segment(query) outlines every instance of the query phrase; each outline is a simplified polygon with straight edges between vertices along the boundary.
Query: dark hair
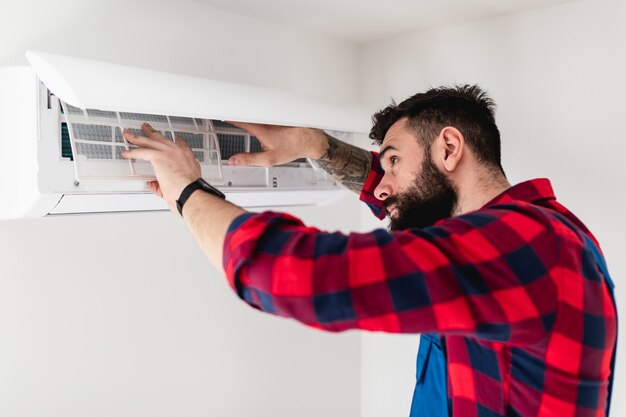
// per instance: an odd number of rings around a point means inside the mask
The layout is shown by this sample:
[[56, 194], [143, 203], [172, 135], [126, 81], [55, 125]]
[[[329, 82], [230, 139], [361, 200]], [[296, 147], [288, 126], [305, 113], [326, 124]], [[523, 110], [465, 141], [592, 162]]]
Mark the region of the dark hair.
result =
[[373, 126], [369, 136], [380, 145], [390, 127], [397, 121], [405, 117], [409, 118], [407, 126], [427, 148], [445, 126], [452, 126], [458, 129], [463, 135], [468, 146], [474, 153], [478, 161], [492, 168], [496, 168], [503, 172], [501, 164], [501, 157], [500, 134], [495, 122], [495, 103], [478, 85], [463, 85], [461, 86], [432, 88], [423, 93], [419, 93], [405, 100], [398, 105], [392, 99], [392, 104], [376, 113], [372, 118]]

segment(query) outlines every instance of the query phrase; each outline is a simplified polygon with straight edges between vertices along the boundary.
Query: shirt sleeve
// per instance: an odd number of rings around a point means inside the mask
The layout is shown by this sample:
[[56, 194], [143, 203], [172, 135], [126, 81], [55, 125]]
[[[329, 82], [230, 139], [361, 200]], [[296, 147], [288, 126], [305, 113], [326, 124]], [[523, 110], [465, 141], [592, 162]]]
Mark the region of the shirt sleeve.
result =
[[394, 232], [381, 229], [368, 233], [330, 233], [306, 226], [298, 219], [288, 214], [269, 212], [240, 215], [230, 226], [224, 244], [224, 267], [229, 283], [239, 296], [253, 307], [275, 315], [292, 318], [310, 326], [330, 331], [353, 329], [399, 333], [441, 333], [469, 335], [491, 340], [513, 343], [527, 343], [543, 338], [553, 322], [557, 304], [556, 288], [549, 272], [557, 262], [559, 245], [549, 226], [530, 208], [495, 207], [442, 221], [433, 227]]
[[373, 214], [381, 220], [385, 218], [385, 212], [383, 208], [382, 201], [375, 197], [374, 191], [380, 182], [384, 174], [377, 152], [371, 152], [373, 156], [370, 172], [365, 182], [362, 190], [360, 194], [360, 200], [367, 204]]

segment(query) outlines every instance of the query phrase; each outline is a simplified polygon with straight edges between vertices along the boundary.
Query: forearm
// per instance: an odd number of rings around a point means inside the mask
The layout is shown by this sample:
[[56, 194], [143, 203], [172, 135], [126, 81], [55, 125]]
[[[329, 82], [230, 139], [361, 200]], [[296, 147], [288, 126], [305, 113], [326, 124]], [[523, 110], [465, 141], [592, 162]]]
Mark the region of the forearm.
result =
[[234, 219], [247, 211], [220, 198], [201, 191], [196, 191], [189, 198], [185, 204], [183, 210], [183, 218], [189, 230], [201, 249], [218, 270], [223, 270], [222, 260], [224, 239], [228, 228]]
[[[437, 226], [395, 233], [381, 229], [368, 233], [327, 233], [306, 225], [300, 220], [287, 214], [267, 212], [254, 215], [229, 230], [224, 246], [227, 252], [225, 272], [230, 284], [240, 297], [254, 307], [275, 315], [292, 318], [311, 326], [332, 331], [359, 329], [400, 333], [446, 333], [516, 344], [535, 343], [545, 337], [547, 331], [545, 318], [556, 314], [557, 294], [553, 277], [540, 272], [549, 269], [558, 257], [559, 249], [541, 259], [531, 256], [522, 261], [519, 256], [511, 257], [511, 253], [557, 247], [548, 226], [536, 232], [533, 245], [518, 239], [505, 250], [490, 246], [489, 262], [476, 263], [477, 256], [485, 256], [486, 242], [498, 242], [498, 237], [530, 224], [527, 215], [511, 210], [494, 209], [446, 220]], [[538, 271], [535, 279], [529, 279], [528, 271]]]
[[353, 192], [360, 193], [367, 178], [370, 172], [373, 157], [370, 152], [363, 149], [346, 143], [331, 136], [320, 130], [313, 131], [317, 140], [324, 145], [317, 149], [323, 150], [319, 157], [314, 158], [318, 165], [333, 176], [337, 180]]

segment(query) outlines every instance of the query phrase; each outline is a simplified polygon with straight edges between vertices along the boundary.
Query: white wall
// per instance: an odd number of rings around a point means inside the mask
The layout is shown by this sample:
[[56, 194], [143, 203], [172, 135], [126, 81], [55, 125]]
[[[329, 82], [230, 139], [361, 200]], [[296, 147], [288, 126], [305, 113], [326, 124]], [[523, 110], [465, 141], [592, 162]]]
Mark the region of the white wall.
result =
[[[0, 416], [64, 416], [320, 416], [356, 417], [359, 413], [360, 350], [358, 334], [332, 335], [309, 329], [292, 322], [257, 313], [239, 301], [227, 287], [221, 272], [214, 270], [193, 243], [180, 220], [167, 214], [106, 215], [0, 222], [0, 397]], [[187, 1], [133, 1], [30, 0], [0, 3], [0, 65], [24, 64], [23, 50], [33, 49], [284, 89], [341, 99], [354, 99], [357, 94], [357, 48], [350, 44], [219, 11]], [[353, 200], [327, 207], [293, 210], [310, 223], [330, 229], [355, 229], [360, 226], [353, 214], [359, 205]]]
[[[169, 214], [80, 217], [0, 222], [0, 371], [0, 414], [10, 416], [151, 415], [357, 416], [361, 405], [363, 417], [408, 415], [418, 339], [414, 336], [363, 335], [328, 335], [252, 311], [237, 300], [192, 242], [180, 221]], [[24, 49], [40, 50], [345, 99], [359, 98], [374, 109], [387, 105], [390, 95], [399, 100], [431, 86], [456, 82], [479, 82], [499, 103], [498, 119], [504, 139], [504, 163], [511, 181], [549, 175], [561, 200], [582, 217], [601, 240], [617, 285], [620, 302], [626, 302], [621, 278], [626, 272], [621, 235], [626, 229], [620, 210], [625, 201], [620, 157], [626, 154], [620, 124], [626, 107], [624, 30], [625, 4], [619, 0], [590, 0], [486, 21], [415, 33], [362, 46], [360, 52], [354, 45], [211, 9], [188, 1], [163, 0], [59, 1], [28, 0], [0, 3], [0, 65], [22, 64]], [[351, 215], [359, 204], [350, 199], [327, 208], [294, 210], [308, 222], [329, 229], [367, 229], [381, 226], [361, 207], [363, 222]], [[626, 414], [625, 401], [616, 394], [613, 416]], [[616, 391], [623, 387], [623, 364]]]
[[48, 2], [41, 0], [24, 0], [19, 2], [2, 2], [0, 35], [4, 41], [0, 47], [0, 65], [25, 64], [24, 49], [32, 49], [156, 69], [343, 99], [355, 99], [358, 93], [357, 62], [358, 51], [353, 44], [226, 12], [187, 0], [133, 0], [129, 1], [63, 0]]
[[[626, 152], [623, 124], [626, 119], [626, 26], [626, 2], [619, 0], [585, 0], [551, 8], [484, 21], [420, 32], [365, 45], [361, 50], [362, 98], [372, 109], [387, 105], [391, 96], [399, 101], [430, 86], [455, 83], [478, 83], [488, 90], [498, 105], [497, 119], [503, 138], [503, 164], [512, 183], [544, 175], [552, 180], [558, 198], [588, 225], [600, 240], [617, 286], [617, 297], [622, 315], [626, 301], [626, 260], [623, 255], [626, 220], [623, 213], [626, 197], [623, 162]], [[407, 416], [411, 398], [415, 357], [417, 342], [409, 338], [364, 335], [362, 349], [362, 417]], [[626, 346], [623, 341], [618, 349], [619, 363], [612, 416], [626, 415], [626, 400], [618, 394], [624, 390], [626, 374]], [[365, 228], [378, 224], [364, 216]], [[626, 328], [622, 319], [621, 335], [626, 334]]]

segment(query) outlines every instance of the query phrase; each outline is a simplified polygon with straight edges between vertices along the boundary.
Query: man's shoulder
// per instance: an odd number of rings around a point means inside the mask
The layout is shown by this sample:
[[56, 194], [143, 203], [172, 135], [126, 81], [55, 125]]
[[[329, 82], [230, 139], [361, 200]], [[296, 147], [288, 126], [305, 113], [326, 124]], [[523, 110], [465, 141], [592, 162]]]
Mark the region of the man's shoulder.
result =
[[552, 209], [524, 201], [520, 200], [516, 200], [488, 206], [477, 210], [443, 220], [437, 223], [436, 226], [441, 226], [445, 228], [462, 229], [467, 229], [468, 227], [486, 229], [504, 227], [523, 230], [550, 229], [554, 227], [554, 223], [559, 221], [559, 214]]

